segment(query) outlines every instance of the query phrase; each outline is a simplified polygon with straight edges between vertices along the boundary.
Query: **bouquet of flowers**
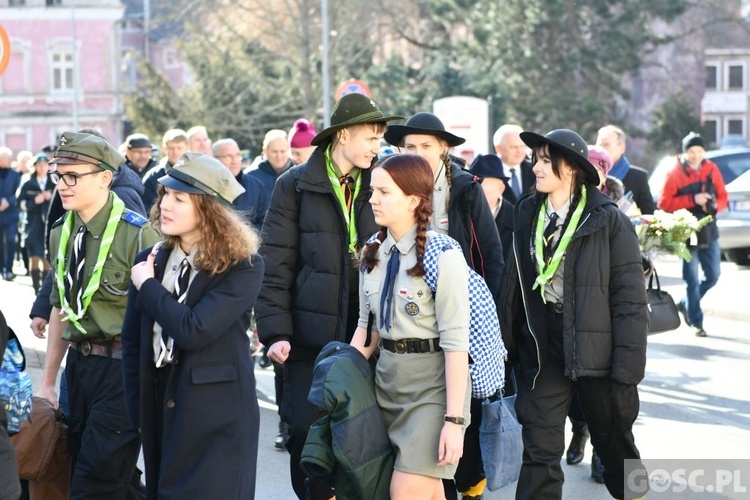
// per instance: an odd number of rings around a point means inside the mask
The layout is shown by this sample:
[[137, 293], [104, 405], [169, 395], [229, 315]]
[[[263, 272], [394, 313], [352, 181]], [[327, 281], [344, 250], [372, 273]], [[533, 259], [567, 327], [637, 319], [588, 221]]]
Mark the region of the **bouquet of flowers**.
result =
[[646, 253], [657, 251], [663, 251], [677, 256], [688, 262], [691, 260], [691, 254], [687, 247], [688, 242], [699, 231], [712, 221], [713, 217], [709, 215], [699, 220], [690, 212], [684, 208], [671, 213], [658, 210], [652, 215], [644, 215], [631, 219], [633, 221], [642, 251]]

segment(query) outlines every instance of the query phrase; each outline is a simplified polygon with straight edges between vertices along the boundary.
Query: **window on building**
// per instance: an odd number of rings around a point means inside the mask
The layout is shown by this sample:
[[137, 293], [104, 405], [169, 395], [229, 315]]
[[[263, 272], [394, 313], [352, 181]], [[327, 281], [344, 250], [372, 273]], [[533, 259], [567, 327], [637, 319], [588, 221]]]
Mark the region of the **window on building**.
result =
[[705, 120], [704, 124], [705, 138], [709, 144], [718, 144], [718, 124], [717, 120]]
[[74, 84], [74, 63], [73, 52], [69, 47], [64, 49], [56, 49], [52, 52], [51, 57], [52, 85], [53, 92], [72, 92]]
[[729, 66], [729, 89], [743, 89], [743, 73], [744, 67], [739, 65]]
[[727, 133], [733, 135], [744, 135], [743, 128], [743, 120], [728, 120], [727, 125], [728, 128]]
[[165, 67], [170, 68], [177, 66], [179, 63], [178, 53], [176, 49], [172, 48], [166, 48], [164, 51], [164, 63]]
[[19, 6], [25, 6], [26, 4], [26, 0], [9, 0], [8, 6], [9, 5], [10, 7]]
[[706, 89], [716, 89], [718, 85], [717, 78], [717, 66], [706, 66], [706, 83], [705, 85]]
[[46, 0], [46, 6], [58, 6], [62, 4], [62, 0]]

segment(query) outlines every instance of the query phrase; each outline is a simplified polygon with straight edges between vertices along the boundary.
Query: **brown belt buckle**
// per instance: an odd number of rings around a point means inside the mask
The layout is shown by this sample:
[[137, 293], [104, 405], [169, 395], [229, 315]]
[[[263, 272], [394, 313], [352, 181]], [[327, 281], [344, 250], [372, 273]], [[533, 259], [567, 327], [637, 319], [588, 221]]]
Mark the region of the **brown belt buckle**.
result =
[[407, 345], [405, 341], [401, 340], [394, 342], [394, 349], [396, 353], [406, 353], [407, 351]]
[[92, 351], [92, 347], [91, 342], [87, 340], [88, 341], [84, 341], [79, 344], [81, 354], [86, 357], [90, 356], [90, 355]]

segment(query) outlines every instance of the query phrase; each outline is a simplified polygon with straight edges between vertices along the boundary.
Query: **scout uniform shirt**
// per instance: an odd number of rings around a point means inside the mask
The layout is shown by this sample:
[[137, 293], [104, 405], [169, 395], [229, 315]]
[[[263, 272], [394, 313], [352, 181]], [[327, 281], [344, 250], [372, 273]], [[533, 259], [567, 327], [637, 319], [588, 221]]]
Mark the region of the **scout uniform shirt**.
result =
[[[435, 296], [422, 277], [411, 277], [406, 272], [416, 264], [416, 225], [396, 243], [389, 231], [378, 250], [378, 263], [369, 274], [361, 273], [360, 300], [360, 315], [358, 326], [367, 328], [369, 312], [373, 312], [376, 318], [374, 329], [380, 324], [380, 300], [388, 262], [394, 243], [400, 254], [399, 269], [393, 291], [391, 331], [379, 330], [381, 338], [396, 340], [409, 338], [428, 339], [439, 337], [439, 345], [445, 351], [469, 351], [468, 335], [469, 323], [458, 318], [469, 318], [468, 269], [462, 251], [452, 248], [441, 253], [438, 262], [438, 275], [437, 290]], [[435, 232], [427, 231], [428, 240]], [[465, 310], [465, 314], [455, 314], [461, 309]]]
[[[84, 334], [66, 320], [62, 336], [63, 340], [72, 342], [120, 340], [121, 330], [127, 303], [127, 296], [130, 283], [130, 271], [138, 252], [142, 249], [152, 246], [160, 239], [155, 231], [143, 217], [126, 209], [118, 223], [110, 251], [103, 266], [99, 289], [95, 292], [87, 309], [79, 324], [88, 332]], [[72, 291], [74, 295], [81, 286], [87, 285], [96, 263], [103, 234], [113, 206], [114, 193], [110, 193], [108, 202], [88, 223], [85, 238], [85, 263], [84, 270], [85, 284], [75, 283]], [[50, 255], [56, 258], [62, 231], [62, 223], [67, 215], [56, 222], [50, 234]], [[83, 224], [78, 214], [74, 212], [73, 226], [66, 250], [66, 264], [64, 270], [67, 273], [75, 235]], [[50, 297], [52, 305], [57, 308], [62, 307], [57, 284], [55, 283]], [[55, 272], [57, 263], [53, 262], [51, 272]]]

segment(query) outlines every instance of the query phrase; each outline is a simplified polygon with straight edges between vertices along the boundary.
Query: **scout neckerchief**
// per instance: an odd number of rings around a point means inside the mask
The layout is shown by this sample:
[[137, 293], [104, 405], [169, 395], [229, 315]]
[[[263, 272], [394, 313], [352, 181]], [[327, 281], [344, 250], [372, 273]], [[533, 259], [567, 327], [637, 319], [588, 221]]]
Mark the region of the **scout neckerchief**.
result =
[[545, 263], [544, 258], [544, 221], [547, 211], [548, 197], [544, 200], [537, 219], [535, 238], [535, 252], [539, 273], [532, 287], [532, 290], [539, 287], [543, 302], [546, 303], [545, 290], [545, 285], [550, 283], [556, 272], [581, 218], [587, 199], [587, 190], [585, 185], [582, 185], [581, 198], [573, 213], [569, 223], [557, 246], [553, 255], [549, 262]]
[[[326, 169], [328, 177], [330, 181], [335, 195], [340, 204], [348, 228], [349, 238], [349, 252], [356, 255], [358, 244], [357, 231], [355, 219], [355, 208], [353, 202], [348, 210], [342, 187], [338, 176], [337, 176], [333, 161], [330, 157], [330, 147], [325, 150]], [[360, 192], [362, 177], [361, 172], [352, 172], [351, 177], [356, 177], [354, 192], [351, 199], [355, 200]]]
[[[82, 306], [78, 312], [74, 311], [70, 304], [70, 300], [65, 291], [64, 281], [65, 277], [65, 261], [67, 246], [72, 230], [75, 216], [72, 211], [68, 213], [62, 227], [62, 232], [57, 255], [56, 281], [61, 304], [61, 311], [64, 315], [62, 321], [69, 321], [83, 334], [87, 333], [80, 323], [91, 301], [93, 294], [99, 289], [103, 265], [107, 258], [115, 233], [117, 226], [125, 207], [123, 202], [113, 192], [113, 205], [102, 238], [96, 262], [90, 279], [81, 298]], [[77, 285], [82, 288], [82, 282]]]

